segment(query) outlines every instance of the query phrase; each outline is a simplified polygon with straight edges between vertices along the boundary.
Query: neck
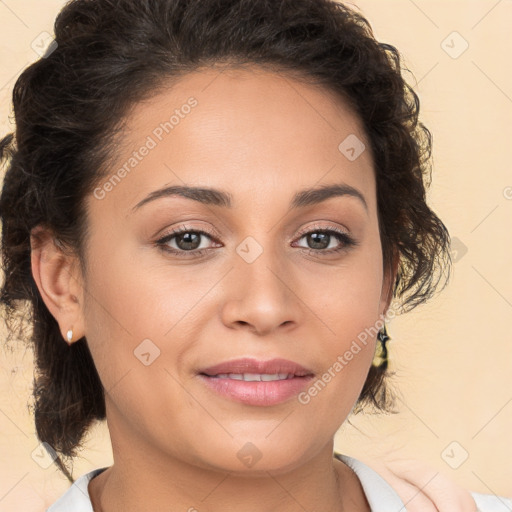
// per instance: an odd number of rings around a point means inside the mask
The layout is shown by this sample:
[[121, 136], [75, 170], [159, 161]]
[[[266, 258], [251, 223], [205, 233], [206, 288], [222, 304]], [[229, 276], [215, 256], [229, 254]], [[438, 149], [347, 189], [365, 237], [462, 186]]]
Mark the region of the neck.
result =
[[[306, 510], [322, 510], [326, 512], [340, 512], [351, 510], [366, 512], [370, 510], [358, 478], [348, 466], [333, 457], [333, 440], [312, 456], [306, 453], [285, 471], [257, 471], [236, 472], [204, 467], [172, 454], [165, 454], [138, 438], [135, 443], [125, 431], [122, 435], [110, 428], [115, 463], [89, 482], [89, 491], [94, 512], [133, 512], [143, 510], [179, 510], [191, 512], [253, 512], [256, 506], [259, 511], [302, 512]], [[117, 440], [124, 440], [120, 445]]]
[[[325, 452], [309, 461], [304, 467], [299, 467], [284, 474], [275, 475], [270, 472], [265, 476], [254, 477], [240, 476], [232, 473], [212, 472], [191, 467], [178, 461], [163, 472], [149, 461], [149, 465], [141, 461], [128, 464], [116, 463], [89, 482], [89, 489], [94, 512], [133, 512], [143, 510], [181, 510], [191, 512], [226, 512], [231, 510], [239, 512], [253, 512], [256, 503], [259, 511], [303, 512], [307, 510], [323, 510], [327, 512], [340, 512], [349, 510], [370, 511], [358, 479], [346, 465], [332, 457], [332, 453]], [[329, 464], [326, 460], [327, 455], [331, 459]]]

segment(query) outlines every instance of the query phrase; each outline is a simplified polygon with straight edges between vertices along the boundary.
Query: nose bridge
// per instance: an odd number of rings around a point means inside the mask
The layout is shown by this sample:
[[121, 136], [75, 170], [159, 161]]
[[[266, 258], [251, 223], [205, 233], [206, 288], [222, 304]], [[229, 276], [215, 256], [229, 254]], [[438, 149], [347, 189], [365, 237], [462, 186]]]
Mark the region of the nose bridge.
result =
[[228, 324], [247, 324], [260, 333], [271, 332], [282, 324], [297, 321], [299, 310], [296, 298], [289, 283], [290, 279], [290, 272], [286, 262], [286, 256], [274, 239], [271, 231], [262, 235], [248, 236], [236, 246], [237, 260], [231, 276], [233, 286], [227, 296], [224, 306], [224, 321]]
[[236, 251], [241, 261], [237, 264], [242, 282], [251, 286], [253, 292], [257, 290], [269, 293], [280, 293], [283, 286], [283, 280], [287, 280], [284, 275], [280, 276], [278, 275], [284, 273], [285, 266], [282, 260], [287, 257], [280, 250], [272, 240], [272, 233], [269, 232], [262, 235], [248, 236], [236, 247]]

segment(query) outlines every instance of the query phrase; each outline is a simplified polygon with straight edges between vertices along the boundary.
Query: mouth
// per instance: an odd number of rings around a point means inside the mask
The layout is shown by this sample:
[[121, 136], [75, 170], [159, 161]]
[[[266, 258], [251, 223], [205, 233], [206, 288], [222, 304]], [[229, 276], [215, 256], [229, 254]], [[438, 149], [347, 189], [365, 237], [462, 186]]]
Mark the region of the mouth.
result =
[[276, 405], [290, 399], [299, 393], [314, 378], [314, 372], [292, 361], [281, 359], [274, 359], [267, 361], [245, 358], [225, 362], [202, 370], [197, 374], [209, 390], [229, 400], [249, 405], [264, 406]]
[[299, 376], [292, 373], [263, 374], [253, 373], [221, 373], [216, 375], [212, 375], [202, 374], [208, 377], [217, 378], [231, 379], [236, 380], [242, 380], [246, 382], [265, 382], [283, 380], [294, 378]]
[[248, 380], [266, 380], [262, 379], [250, 378], [253, 376], [272, 377], [267, 380], [283, 380], [290, 377], [301, 377], [309, 375], [313, 375], [313, 372], [299, 364], [289, 360], [277, 358], [265, 361], [252, 358], [242, 358], [224, 362], [201, 370], [199, 373], [210, 377], [239, 375], [240, 376], [248, 376]]

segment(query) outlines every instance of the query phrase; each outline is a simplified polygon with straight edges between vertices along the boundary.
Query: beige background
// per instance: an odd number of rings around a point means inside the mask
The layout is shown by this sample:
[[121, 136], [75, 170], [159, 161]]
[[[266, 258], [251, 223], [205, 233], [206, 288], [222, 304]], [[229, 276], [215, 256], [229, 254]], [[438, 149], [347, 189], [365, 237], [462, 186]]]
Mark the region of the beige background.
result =
[[[355, 417], [338, 432], [336, 449], [359, 458], [387, 454], [420, 458], [471, 490], [512, 496], [512, 338], [510, 322], [512, 318], [512, 170], [511, 165], [512, 117], [512, 37], [512, 2], [508, 0], [451, 1], [415, 0], [362, 0], [354, 4], [369, 18], [378, 39], [396, 45], [414, 76], [408, 75], [420, 97], [422, 118], [434, 135], [434, 170], [430, 201], [457, 241], [457, 260], [450, 286], [432, 302], [389, 323], [391, 366], [397, 373], [393, 383], [399, 394], [400, 415]], [[45, 470], [33, 461], [31, 453], [38, 447], [32, 419], [26, 407], [32, 381], [32, 361], [30, 352], [11, 355], [2, 350], [0, 354], [0, 511], [17, 511], [22, 503], [24, 512], [41, 511], [69, 486], [53, 464]], [[38, 57], [31, 45], [44, 30], [52, 34], [53, 18], [64, 4], [62, 0], [1, 0], [0, 5], [0, 134], [13, 130], [9, 124], [11, 88], [22, 69]], [[99, 425], [89, 434], [87, 448], [75, 463], [74, 476], [112, 463], [110, 442], [105, 425]], [[462, 460], [467, 451], [468, 457], [457, 469], [451, 468]], [[469, 48], [454, 59], [467, 42]]]

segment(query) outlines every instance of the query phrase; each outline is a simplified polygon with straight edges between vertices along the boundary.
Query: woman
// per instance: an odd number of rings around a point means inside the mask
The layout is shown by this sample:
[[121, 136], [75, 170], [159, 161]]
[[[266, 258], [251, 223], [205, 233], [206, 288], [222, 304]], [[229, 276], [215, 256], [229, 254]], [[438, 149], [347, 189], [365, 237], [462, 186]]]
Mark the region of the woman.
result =
[[[263, 1], [173, 0], [73, 0], [60, 12], [55, 25], [56, 40], [44, 57], [21, 73], [13, 93], [16, 122], [15, 141], [6, 136], [2, 145], [10, 159], [0, 200], [5, 276], [1, 301], [13, 316], [21, 298], [33, 307], [33, 339], [38, 375], [34, 388], [36, 431], [68, 478], [71, 474], [59, 456], [72, 459], [92, 422], [107, 419], [115, 463], [82, 476], [48, 511], [223, 510], [399, 510], [405, 506], [396, 489], [358, 460], [333, 452], [333, 435], [353, 410], [371, 406], [387, 410], [385, 321], [393, 297], [401, 300], [404, 313], [427, 300], [447, 281], [449, 236], [444, 225], [425, 202], [431, 144], [429, 131], [418, 121], [419, 101], [402, 77], [397, 49], [375, 41], [365, 19], [345, 6], [324, 0]], [[481, 510], [498, 510], [504, 499], [472, 494]]]

